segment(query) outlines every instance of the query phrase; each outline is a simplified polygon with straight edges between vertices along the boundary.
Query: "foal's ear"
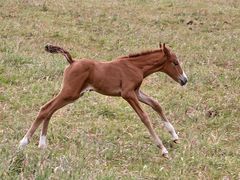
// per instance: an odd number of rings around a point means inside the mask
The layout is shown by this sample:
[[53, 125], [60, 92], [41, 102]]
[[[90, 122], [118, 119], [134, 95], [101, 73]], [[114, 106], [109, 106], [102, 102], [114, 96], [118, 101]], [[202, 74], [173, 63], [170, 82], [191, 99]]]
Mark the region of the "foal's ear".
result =
[[164, 53], [168, 56], [170, 56], [170, 51], [169, 50], [165, 45], [165, 43], [163, 43], [163, 49]]
[[159, 43], [159, 47], [161, 50], [162, 46], [162, 43], [160, 41]]

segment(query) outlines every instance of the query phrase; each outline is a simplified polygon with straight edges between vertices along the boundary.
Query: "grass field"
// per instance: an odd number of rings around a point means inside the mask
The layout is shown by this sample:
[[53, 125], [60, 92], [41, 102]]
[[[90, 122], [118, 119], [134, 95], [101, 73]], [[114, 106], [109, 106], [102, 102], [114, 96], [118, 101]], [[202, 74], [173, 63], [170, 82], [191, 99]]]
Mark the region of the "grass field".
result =
[[[83, 1], [77, 0], [55, 0], [49, 1], [27, 0], [0, 0], [0, 179], [139, 179], [240, 179], [240, 49], [240, 2], [235, 0], [172, 0], [125, 0], [121, 1], [113, 0], [100, 1], [96, 0]], [[44, 151], [37, 148], [39, 129], [35, 134], [29, 146], [23, 151], [17, 151], [17, 145], [26, 132], [41, 106], [59, 92], [61, 85], [63, 71], [67, 64], [66, 60], [60, 55], [50, 55], [44, 51], [44, 45], [48, 43], [57, 44], [69, 50], [74, 57], [80, 58], [85, 57], [109, 61], [115, 57], [158, 47], [159, 41], [168, 43], [182, 60], [184, 69], [189, 78], [189, 83], [184, 89], [164, 74], [160, 73], [153, 74], [144, 81], [142, 88], [145, 92], [158, 100], [177, 131], [181, 139], [181, 143], [177, 145], [172, 143], [169, 134], [164, 131], [159, 117], [153, 110], [144, 105], [159, 135], [168, 149], [171, 157], [170, 161], [162, 158], [159, 150], [153, 143], [146, 129], [134, 112], [125, 101], [120, 98], [107, 97], [93, 92], [86, 94], [73, 104], [67, 106], [55, 113], [50, 123], [48, 138], [48, 148]]]

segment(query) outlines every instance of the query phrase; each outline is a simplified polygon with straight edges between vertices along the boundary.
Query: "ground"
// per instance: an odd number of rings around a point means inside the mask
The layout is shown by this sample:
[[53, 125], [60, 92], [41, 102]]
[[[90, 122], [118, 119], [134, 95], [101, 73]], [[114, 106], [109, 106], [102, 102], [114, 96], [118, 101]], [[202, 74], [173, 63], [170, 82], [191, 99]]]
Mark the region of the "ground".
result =
[[[240, 1], [211, 0], [174, 0], [130, 0], [108, 0], [104, 1], [92, 0], [87, 1], [65, 0], [40, 1], [36, 0], [0, 0], [0, 7], [0, 179], [7, 179], [149, 179], [240, 179], [240, 127], [239, 123], [240, 113], [240, 98], [239, 94], [240, 84]], [[189, 83], [183, 88], [163, 73], [157, 73], [146, 78], [142, 86], [143, 91], [158, 100], [181, 138], [181, 144], [173, 144], [169, 134], [163, 130], [161, 121], [157, 114], [147, 106], [143, 105], [152, 120], [154, 127], [168, 149], [171, 159], [167, 160], [161, 157], [161, 153], [152, 141], [146, 129], [137, 116], [127, 103], [120, 98], [107, 97], [93, 92], [86, 94], [76, 102], [61, 109], [53, 117], [50, 123], [48, 138], [48, 148], [40, 151], [37, 147], [39, 129], [35, 134], [29, 146], [23, 151], [18, 151], [17, 147], [19, 142], [36, 116], [41, 106], [57, 94], [60, 89], [64, 69], [68, 64], [63, 56], [49, 54], [44, 51], [44, 44], [49, 43], [59, 45], [69, 50], [74, 58], [88, 57], [101, 61], [109, 61], [118, 56], [158, 47], [159, 41], [167, 43], [177, 54], [181, 60], [184, 69], [189, 78]]]

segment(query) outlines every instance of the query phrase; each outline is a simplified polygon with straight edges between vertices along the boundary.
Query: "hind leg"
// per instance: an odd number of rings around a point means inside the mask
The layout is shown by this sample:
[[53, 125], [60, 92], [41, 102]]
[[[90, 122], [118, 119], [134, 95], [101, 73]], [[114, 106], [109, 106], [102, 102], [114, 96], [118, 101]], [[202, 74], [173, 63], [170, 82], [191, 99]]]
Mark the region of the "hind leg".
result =
[[63, 96], [60, 93], [54, 100], [50, 101], [50, 103], [45, 106], [44, 107], [43, 113], [46, 113], [47, 115], [46, 117], [43, 121], [43, 126], [42, 128], [40, 137], [39, 142], [39, 148], [46, 148], [47, 144], [46, 142], [46, 138], [48, 126], [50, 120], [52, 115], [59, 109], [72, 102], [73, 102], [79, 98], [79, 95], [77, 95], [69, 97]]
[[76, 63], [66, 68], [64, 74], [63, 87], [60, 93], [53, 99], [44, 105], [40, 110], [37, 117], [24, 137], [20, 142], [20, 148], [24, 147], [29, 143], [30, 139], [36, 130], [43, 121], [43, 129], [42, 129], [40, 138], [39, 143], [39, 147], [46, 147], [46, 137], [48, 125], [50, 119], [54, 112], [66, 105], [74, 101], [80, 97], [82, 89], [83, 89], [89, 74], [88, 69], [87, 70], [85, 66], [80, 66]]
[[79, 98], [79, 97], [83, 95], [84, 94], [79, 94], [81, 95], [77, 95], [72, 97], [68, 100], [58, 99], [57, 101], [53, 102], [53, 103], [50, 108], [51, 108], [49, 117], [48, 117], [43, 121], [43, 125], [40, 136], [39, 140], [39, 144], [38, 147], [42, 149], [46, 148], [47, 146], [46, 138], [48, 127], [49, 122], [53, 113], [62, 107], [74, 101]]
[[46, 138], [47, 126], [50, 119], [54, 112], [66, 105], [72, 102], [77, 99], [78, 99], [79, 95], [66, 95], [65, 93], [61, 92], [59, 95], [44, 105], [40, 110], [37, 117], [24, 137], [20, 142], [20, 148], [22, 148], [26, 146], [29, 143], [30, 139], [36, 130], [43, 121], [45, 124], [40, 137], [39, 147], [43, 148], [44, 147], [46, 146]]

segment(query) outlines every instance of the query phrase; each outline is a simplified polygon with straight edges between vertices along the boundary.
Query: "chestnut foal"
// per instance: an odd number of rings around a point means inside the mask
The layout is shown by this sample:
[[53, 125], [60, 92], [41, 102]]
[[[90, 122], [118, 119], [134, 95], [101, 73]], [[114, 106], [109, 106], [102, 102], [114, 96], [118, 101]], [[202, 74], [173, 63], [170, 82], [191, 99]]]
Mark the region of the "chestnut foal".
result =
[[160, 48], [150, 51], [120, 57], [110, 62], [101, 62], [88, 59], [82, 59], [78, 61], [73, 60], [70, 54], [65, 50], [60, 47], [51, 45], [46, 45], [45, 50], [51, 53], [62, 53], [70, 64], [64, 71], [64, 77], [62, 89], [58, 95], [42, 107], [37, 117], [24, 137], [20, 142], [20, 147], [23, 148], [30, 142], [30, 139], [35, 131], [42, 122], [43, 126], [39, 142], [39, 148], [46, 148], [46, 137], [49, 121], [54, 112], [66, 105], [76, 100], [80, 97], [87, 91], [93, 90], [104, 95], [113, 96], [120, 96], [128, 102], [136, 112], [148, 130], [158, 147], [162, 150], [162, 154], [164, 157], [168, 157], [168, 152], [167, 150], [153, 128], [152, 124], [148, 116], [139, 103], [142, 102], [152, 107], [160, 116], [168, 132], [172, 135], [173, 141], [177, 143], [178, 137], [172, 125], [165, 116], [161, 107], [158, 102], [142, 92], [140, 89], [141, 84], [144, 78], [153, 73], [160, 71], [165, 73], [183, 86], [187, 83], [187, 78], [181, 67], [177, 56], [164, 44], [160, 44]]

